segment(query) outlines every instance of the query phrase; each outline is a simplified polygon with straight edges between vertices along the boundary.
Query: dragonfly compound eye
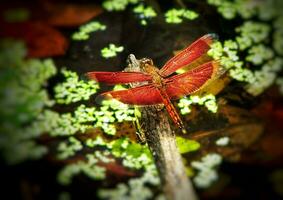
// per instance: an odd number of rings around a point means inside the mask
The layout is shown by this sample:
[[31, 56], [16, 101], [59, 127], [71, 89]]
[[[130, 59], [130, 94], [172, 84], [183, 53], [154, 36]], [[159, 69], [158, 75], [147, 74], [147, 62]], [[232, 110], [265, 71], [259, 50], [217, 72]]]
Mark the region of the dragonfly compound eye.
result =
[[146, 58], [144, 58], [140, 60], [141, 64], [145, 66], [146, 65], [153, 65], [153, 63], [152, 59]]

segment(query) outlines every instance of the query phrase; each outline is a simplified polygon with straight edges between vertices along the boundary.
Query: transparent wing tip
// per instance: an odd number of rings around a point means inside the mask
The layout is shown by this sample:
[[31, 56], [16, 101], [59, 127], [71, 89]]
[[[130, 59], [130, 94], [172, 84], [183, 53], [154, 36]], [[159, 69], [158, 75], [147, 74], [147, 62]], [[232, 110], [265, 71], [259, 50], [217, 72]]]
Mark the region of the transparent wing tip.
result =
[[104, 104], [102, 103], [103, 101], [112, 100], [113, 98], [111, 94], [107, 93], [104, 93], [97, 95], [95, 99], [95, 102], [99, 104], [100, 105]]
[[86, 80], [93, 80], [97, 82], [98, 82], [98, 81], [94, 72], [88, 72], [83, 75], [84, 76]]
[[210, 33], [206, 35], [208, 36], [206, 37], [211, 38], [212, 41], [215, 41], [219, 39], [219, 38], [218, 34], [214, 33]]

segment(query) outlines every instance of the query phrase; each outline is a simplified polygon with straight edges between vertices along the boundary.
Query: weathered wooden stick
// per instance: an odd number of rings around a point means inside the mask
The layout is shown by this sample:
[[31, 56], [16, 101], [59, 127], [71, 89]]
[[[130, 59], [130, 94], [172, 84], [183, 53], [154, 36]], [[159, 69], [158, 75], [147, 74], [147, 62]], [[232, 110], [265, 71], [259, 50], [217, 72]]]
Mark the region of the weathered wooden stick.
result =
[[[167, 115], [164, 111], [164, 109], [160, 109], [160, 106], [146, 106], [144, 107], [140, 107], [141, 117], [139, 120], [139, 132], [143, 133], [154, 158], [159, 174], [165, 195], [168, 200], [196, 200], [197, 198], [191, 182], [188, 178], [186, 174], [184, 165], [183, 165], [181, 156], [177, 148], [175, 137], [174, 133], [170, 126]], [[132, 53], [128, 58], [129, 65], [124, 71], [142, 71], [139, 62]], [[137, 84], [133, 84], [132, 87], [138, 86]]]

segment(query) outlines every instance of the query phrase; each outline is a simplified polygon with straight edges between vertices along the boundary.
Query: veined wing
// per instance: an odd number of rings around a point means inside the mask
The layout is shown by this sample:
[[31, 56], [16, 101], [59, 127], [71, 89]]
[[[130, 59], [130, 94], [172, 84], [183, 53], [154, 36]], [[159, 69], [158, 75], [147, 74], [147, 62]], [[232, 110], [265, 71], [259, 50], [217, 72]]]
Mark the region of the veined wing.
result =
[[182, 97], [196, 92], [204, 87], [217, 78], [219, 78], [225, 71], [220, 65], [220, 61], [211, 61], [197, 67], [189, 71], [179, 75], [176, 75], [165, 80], [166, 87], [166, 92], [170, 98], [171, 99], [177, 99]]
[[116, 99], [121, 102], [126, 104], [139, 105], [149, 105], [158, 104], [162, 103], [162, 98], [160, 92], [157, 88], [150, 84], [142, 86], [133, 88], [125, 90], [112, 91], [101, 94], [102, 97], [108, 99], [108, 98], [112, 98]]
[[137, 82], [150, 81], [152, 80], [152, 77], [149, 75], [144, 73], [138, 72], [89, 72], [85, 75], [90, 79], [96, 80], [97, 82], [101, 82], [109, 84], [121, 84]]
[[195, 60], [199, 58], [204, 54], [210, 49], [210, 45], [218, 38], [215, 34], [207, 34], [197, 40], [185, 49], [181, 51], [181, 52], [169, 60], [160, 70], [160, 74], [164, 77], [166, 77], [173, 73], [178, 69], [186, 66]]

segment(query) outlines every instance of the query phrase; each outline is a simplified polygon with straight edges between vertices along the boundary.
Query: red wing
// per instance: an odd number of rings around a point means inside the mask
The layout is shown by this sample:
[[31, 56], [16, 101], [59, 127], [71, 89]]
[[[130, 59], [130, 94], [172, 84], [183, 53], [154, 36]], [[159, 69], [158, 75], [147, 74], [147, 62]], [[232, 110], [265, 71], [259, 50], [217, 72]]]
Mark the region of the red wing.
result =
[[212, 80], [214, 80], [220, 76], [224, 73], [224, 69], [221, 68], [220, 65], [219, 61], [211, 61], [197, 67], [185, 73], [168, 78], [165, 82], [166, 86], [166, 91], [170, 99], [177, 99], [183, 96], [194, 93], [205, 86], [206, 85]]
[[162, 99], [159, 90], [155, 87], [153, 85], [149, 84], [149, 85], [142, 86], [126, 90], [112, 91], [101, 94], [102, 97], [109, 98], [113, 98], [126, 104], [139, 105], [149, 105], [158, 104], [162, 103]]
[[139, 82], [148, 81], [152, 80], [152, 77], [149, 75], [143, 73], [137, 72], [88, 72], [86, 75], [88, 78], [96, 80], [98, 82], [103, 82], [109, 84], [122, 84], [135, 82]]
[[197, 40], [185, 49], [183, 50], [178, 54], [169, 60], [160, 70], [160, 74], [164, 77], [166, 77], [173, 73], [178, 69], [183, 67], [189, 64], [195, 60], [199, 58], [210, 49], [210, 45], [218, 38], [215, 34], [207, 34]]

